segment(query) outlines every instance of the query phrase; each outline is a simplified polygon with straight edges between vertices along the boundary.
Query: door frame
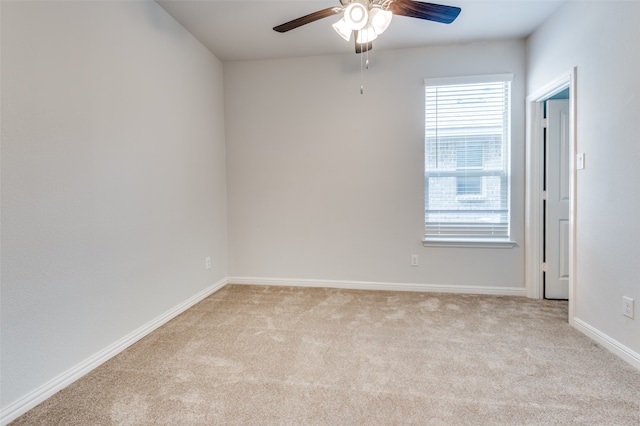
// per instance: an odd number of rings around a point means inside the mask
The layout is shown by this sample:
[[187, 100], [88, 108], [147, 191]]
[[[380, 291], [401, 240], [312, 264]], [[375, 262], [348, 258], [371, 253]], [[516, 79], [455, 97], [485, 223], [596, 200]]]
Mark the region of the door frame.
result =
[[526, 294], [528, 298], [542, 299], [544, 294], [542, 265], [543, 253], [543, 184], [544, 172], [543, 143], [544, 133], [542, 125], [544, 101], [556, 94], [568, 88], [569, 92], [569, 157], [570, 161], [569, 170], [570, 174], [569, 181], [569, 322], [573, 323], [574, 303], [576, 291], [576, 258], [575, 254], [576, 240], [576, 169], [575, 165], [576, 153], [576, 112], [577, 98], [576, 81], [577, 67], [570, 70], [526, 97], [526, 113], [527, 121], [525, 153], [526, 157], [525, 210], [525, 280]]

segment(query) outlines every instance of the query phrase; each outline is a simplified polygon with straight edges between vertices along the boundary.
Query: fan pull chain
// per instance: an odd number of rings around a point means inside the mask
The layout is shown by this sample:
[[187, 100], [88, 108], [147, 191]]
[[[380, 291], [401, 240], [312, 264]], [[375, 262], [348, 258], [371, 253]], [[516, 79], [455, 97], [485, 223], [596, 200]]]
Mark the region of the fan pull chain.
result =
[[366, 58], [365, 67], [368, 71], [369, 67], [369, 49], [367, 49], [366, 54]]
[[363, 58], [363, 54], [361, 51], [360, 55], [361, 69], [361, 81], [360, 94], [363, 95], [364, 93], [364, 75]]
[[365, 70], [369, 70], [369, 50], [367, 50], [366, 53], [366, 58], [363, 58], [364, 54], [362, 52], [360, 53], [361, 63], [361, 82], [360, 93], [364, 95], [364, 76]]

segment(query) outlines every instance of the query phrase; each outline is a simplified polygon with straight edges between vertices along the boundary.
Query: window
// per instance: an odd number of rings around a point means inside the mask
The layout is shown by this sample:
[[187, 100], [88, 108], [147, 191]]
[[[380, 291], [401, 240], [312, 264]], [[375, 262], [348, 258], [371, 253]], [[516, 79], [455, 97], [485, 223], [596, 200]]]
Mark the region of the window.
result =
[[497, 75], [433, 80], [425, 80], [425, 243], [443, 244], [480, 245], [503, 242], [509, 248], [516, 244], [509, 241], [510, 216], [509, 211], [510, 178], [509, 169], [510, 123], [510, 91], [512, 75]]

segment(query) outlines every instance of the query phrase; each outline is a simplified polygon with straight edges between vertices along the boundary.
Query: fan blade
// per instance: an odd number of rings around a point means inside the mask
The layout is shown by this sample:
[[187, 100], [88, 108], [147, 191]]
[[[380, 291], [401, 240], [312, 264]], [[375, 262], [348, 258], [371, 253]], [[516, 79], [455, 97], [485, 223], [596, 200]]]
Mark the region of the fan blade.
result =
[[275, 27], [272, 29], [278, 32], [283, 33], [320, 19], [335, 15], [342, 12], [344, 8], [338, 7], [334, 7], [321, 10], [304, 16], [293, 20]]
[[429, 20], [446, 24], [450, 24], [457, 18], [461, 11], [461, 9], [457, 7], [435, 4], [410, 0], [395, 0], [390, 5], [389, 9], [395, 15], [405, 16], [415, 18]]
[[355, 50], [357, 54], [358, 54], [372, 50], [372, 42], [366, 43], [357, 43], [356, 41], [355, 46]]

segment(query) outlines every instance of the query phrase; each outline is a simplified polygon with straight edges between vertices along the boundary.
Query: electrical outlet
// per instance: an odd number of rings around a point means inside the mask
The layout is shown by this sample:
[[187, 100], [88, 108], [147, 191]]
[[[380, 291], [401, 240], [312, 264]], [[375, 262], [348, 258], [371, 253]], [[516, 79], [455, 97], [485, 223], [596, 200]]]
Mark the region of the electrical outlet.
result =
[[211, 267], [211, 257], [206, 257], [205, 260], [205, 267], [206, 269], [210, 269]]
[[415, 255], [411, 255], [411, 259], [410, 262], [411, 266], [415, 266], [413, 267], [419, 266], [419, 260], [418, 255], [414, 254]]
[[634, 318], [634, 299], [624, 296], [623, 299], [623, 315], [632, 319]]

